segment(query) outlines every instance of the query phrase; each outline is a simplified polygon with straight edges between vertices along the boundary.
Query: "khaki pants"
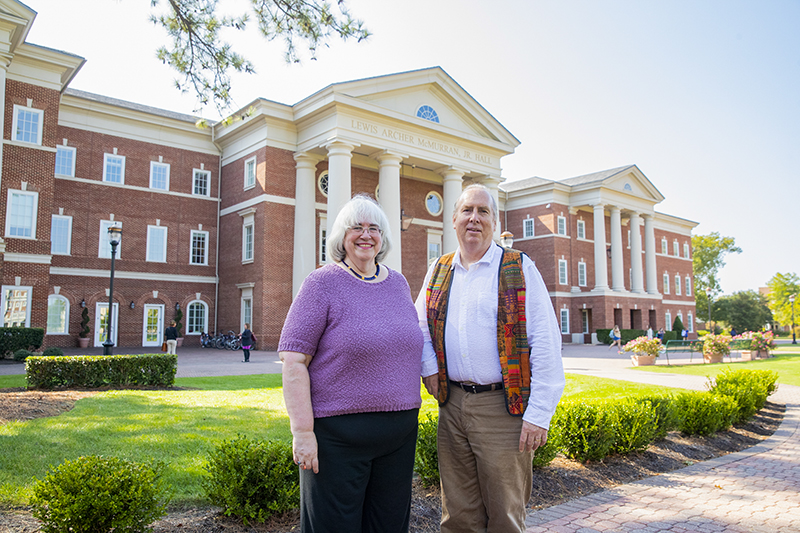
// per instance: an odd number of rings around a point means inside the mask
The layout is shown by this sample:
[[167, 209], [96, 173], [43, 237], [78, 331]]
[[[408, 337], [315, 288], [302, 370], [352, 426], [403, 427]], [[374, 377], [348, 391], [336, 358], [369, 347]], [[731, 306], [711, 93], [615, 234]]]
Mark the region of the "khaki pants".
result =
[[505, 407], [505, 394], [503, 390], [471, 394], [451, 385], [449, 401], [440, 410], [438, 433], [439, 465], [442, 489], [442, 533], [482, 532], [495, 533], [525, 532], [525, 507], [532, 494], [532, 453], [519, 451], [519, 440], [523, 419], [508, 414]]
[[174, 340], [168, 340], [166, 341], [167, 345], [167, 353], [175, 355], [176, 353], [177, 340], [172, 339]]

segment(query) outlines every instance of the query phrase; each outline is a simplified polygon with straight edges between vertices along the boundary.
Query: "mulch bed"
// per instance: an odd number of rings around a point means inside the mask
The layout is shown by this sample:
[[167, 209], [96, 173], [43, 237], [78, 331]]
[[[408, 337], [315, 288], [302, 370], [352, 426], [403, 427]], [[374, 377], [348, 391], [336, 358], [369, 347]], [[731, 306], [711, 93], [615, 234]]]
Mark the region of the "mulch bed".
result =
[[[653, 444], [645, 451], [607, 458], [603, 461], [584, 464], [559, 456], [549, 466], [534, 471], [534, 485], [530, 504], [530, 509], [541, 509], [642, 478], [678, 469], [691, 464], [748, 448], [771, 436], [782, 422], [785, 406], [769, 403], [748, 423], [710, 437], [688, 437], [672, 431], [664, 441]], [[180, 532], [191, 533], [285, 533], [300, 531], [297, 512], [278, 517], [265, 524], [245, 526], [234, 519], [221, 515], [218, 507], [172, 509], [167, 516], [154, 524], [154, 533]], [[30, 391], [20, 389], [0, 389], [0, 425], [13, 420], [24, 421], [47, 416], [55, 416], [72, 408], [77, 400], [96, 393], [96, 391]], [[438, 488], [424, 488], [417, 480], [413, 488], [411, 531], [415, 533], [438, 533], [441, 501]], [[0, 515], [0, 533], [33, 533], [39, 531], [39, 524], [26, 509], [3, 509]]]

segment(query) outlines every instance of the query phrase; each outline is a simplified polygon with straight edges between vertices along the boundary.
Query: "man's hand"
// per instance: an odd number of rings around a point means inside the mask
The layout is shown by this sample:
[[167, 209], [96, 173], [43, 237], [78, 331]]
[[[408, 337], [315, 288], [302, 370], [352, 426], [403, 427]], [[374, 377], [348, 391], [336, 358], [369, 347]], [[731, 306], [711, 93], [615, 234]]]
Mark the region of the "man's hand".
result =
[[547, 441], [547, 430], [533, 424], [523, 421], [523, 425], [520, 437], [519, 450], [521, 452], [526, 451], [531, 452], [544, 445]]
[[422, 378], [423, 383], [425, 387], [429, 394], [435, 398], [438, 398], [438, 374], [434, 374]]

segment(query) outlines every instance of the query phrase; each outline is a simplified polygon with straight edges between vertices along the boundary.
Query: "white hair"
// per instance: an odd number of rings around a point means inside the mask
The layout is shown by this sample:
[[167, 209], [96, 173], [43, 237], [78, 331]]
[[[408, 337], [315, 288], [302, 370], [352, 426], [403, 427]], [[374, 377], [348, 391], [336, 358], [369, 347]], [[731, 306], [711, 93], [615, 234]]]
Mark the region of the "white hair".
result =
[[482, 184], [478, 183], [474, 183], [464, 188], [454, 204], [454, 216], [457, 216], [460, 205], [468, 191], [473, 190], [481, 190], [486, 192], [490, 199], [490, 206], [492, 210], [493, 219], [497, 219], [499, 211], [497, 202], [494, 196], [491, 192], [489, 188]]
[[337, 216], [331, 229], [331, 234], [326, 237], [326, 251], [335, 261], [341, 261], [347, 256], [344, 247], [344, 238], [348, 228], [366, 222], [372, 225], [376, 225], [382, 230], [382, 241], [381, 248], [376, 257], [376, 261], [381, 262], [391, 249], [392, 238], [388, 219], [383, 210], [377, 202], [365, 194], [357, 194], [343, 206]]

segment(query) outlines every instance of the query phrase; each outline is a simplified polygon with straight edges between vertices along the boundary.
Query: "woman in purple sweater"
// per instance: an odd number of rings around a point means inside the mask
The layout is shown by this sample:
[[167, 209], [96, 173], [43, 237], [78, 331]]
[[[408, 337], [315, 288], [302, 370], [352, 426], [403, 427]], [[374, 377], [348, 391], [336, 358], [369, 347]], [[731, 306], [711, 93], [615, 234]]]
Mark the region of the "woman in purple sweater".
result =
[[309, 274], [289, 310], [278, 347], [283, 364], [283, 389], [293, 437], [293, 458], [300, 468], [301, 506], [301, 532], [408, 532], [409, 526], [412, 478], [420, 397], [421, 358], [423, 341], [409, 287], [403, 275], [379, 263], [392, 247], [387, 218], [379, 205], [367, 196], [357, 195], [342, 208], [327, 239], [327, 252], [335, 261]]

